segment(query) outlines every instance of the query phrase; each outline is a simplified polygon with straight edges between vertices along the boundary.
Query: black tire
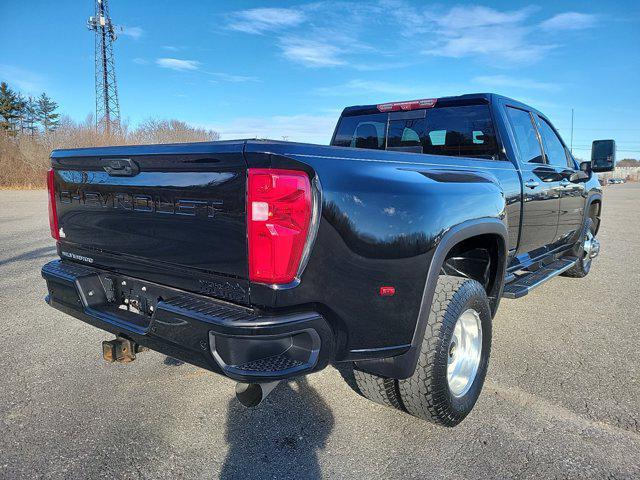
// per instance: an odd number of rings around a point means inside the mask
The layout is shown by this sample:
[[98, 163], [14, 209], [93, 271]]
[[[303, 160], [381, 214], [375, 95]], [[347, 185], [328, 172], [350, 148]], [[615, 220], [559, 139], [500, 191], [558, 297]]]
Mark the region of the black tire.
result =
[[[470, 413], [478, 398], [482, 388], [487, 370], [491, 343], [491, 311], [485, 290], [479, 282], [465, 278], [441, 275], [438, 279], [419, 357], [415, 372], [409, 379], [397, 381], [402, 404], [408, 413], [433, 423], [449, 427], [457, 425]], [[473, 309], [478, 315], [482, 331], [480, 358], [476, 374], [466, 392], [456, 397], [451, 391], [447, 378], [447, 370], [452, 337], [457, 320], [467, 309]]]
[[382, 405], [405, 411], [399, 393], [397, 380], [390, 378], [382, 377], [361, 371], [355, 368], [353, 362], [347, 362], [334, 365], [348, 385], [358, 394], [372, 401]]
[[595, 238], [595, 224], [591, 218], [587, 218], [580, 234], [580, 241], [574, 250], [574, 255], [578, 256], [578, 260], [574, 266], [560, 275], [575, 278], [583, 278], [589, 273], [592, 263], [592, 259], [585, 254], [584, 245], [587, 238], [587, 233], [590, 232]]

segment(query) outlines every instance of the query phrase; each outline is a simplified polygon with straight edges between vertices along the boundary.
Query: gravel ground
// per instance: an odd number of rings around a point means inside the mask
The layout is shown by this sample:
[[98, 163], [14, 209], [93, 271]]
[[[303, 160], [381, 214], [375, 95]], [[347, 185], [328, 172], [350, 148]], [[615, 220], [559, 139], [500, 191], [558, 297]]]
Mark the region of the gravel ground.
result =
[[504, 300], [494, 323], [494, 342], [487, 382], [473, 413], [454, 430], [435, 427], [404, 414], [369, 402], [352, 393], [332, 367], [301, 381], [281, 384], [258, 410], [246, 410], [235, 401], [232, 381], [150, 351], [130, 365], [108, 365], [101, 360], [100, 342], [110, 336], [45, 305], [45, 285], [39, 274], [40, 266], [56, 255], [47, 224], [45, 191], [0, 191], [0, 327], [6, 344], [0, 356], [0, 478], [373, 478], [635, 478], [640, 476], [640, 315], [637, 310], [640, 293], [640, 184], [606, 187], [603, 225], [599, 236], [604, 250], [586, 279], [557, 278], [520, 300]]

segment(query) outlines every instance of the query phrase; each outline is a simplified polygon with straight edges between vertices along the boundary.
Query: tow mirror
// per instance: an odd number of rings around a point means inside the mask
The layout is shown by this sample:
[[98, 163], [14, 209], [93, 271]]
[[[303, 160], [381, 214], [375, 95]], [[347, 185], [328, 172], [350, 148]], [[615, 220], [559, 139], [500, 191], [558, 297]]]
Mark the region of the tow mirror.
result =
[[596, 140], [592, 142], [591, 161], [591, 168], [593, 172], [607, 172], [615, 170], [615, 162], [616, 146], [614, 140]]

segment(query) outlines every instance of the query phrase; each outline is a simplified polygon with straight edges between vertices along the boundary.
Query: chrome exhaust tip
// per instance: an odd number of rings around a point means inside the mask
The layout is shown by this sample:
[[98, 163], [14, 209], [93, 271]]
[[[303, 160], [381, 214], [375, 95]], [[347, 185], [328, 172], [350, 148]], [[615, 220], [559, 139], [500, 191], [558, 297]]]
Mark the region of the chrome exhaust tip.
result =
[[280, 382], [279, 380], [277, 381], [262, 383], [237, 383], [235, 389], [236, 397], [240, 403], [246, 407], [256, 407], [261, 404], [264, 400]]

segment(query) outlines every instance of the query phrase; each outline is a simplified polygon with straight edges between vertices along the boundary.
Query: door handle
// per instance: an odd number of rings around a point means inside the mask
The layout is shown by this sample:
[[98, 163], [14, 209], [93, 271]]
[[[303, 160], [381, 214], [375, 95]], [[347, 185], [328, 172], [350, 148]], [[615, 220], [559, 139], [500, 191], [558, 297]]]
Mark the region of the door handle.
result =
[[128, 158], [120, 158], [116, 159], [105, 159], [106, 163], [103, 167], [107, 174], [111, 176], [124, 177], [129, 177], [137, 175], [139, 172], [139, 168], [137, 164], [132, 160]]
[[530, 179], [524, 183], [525, 187], [532, 189], [534, 189], [539, 186], [539, 182], [536, 181], [532, 179]]
[[570, 180], [564, 179], [559, 182], [559, 184], [560, 186], [565, 187], [569, 186], [572, 183], [569, 181]]

